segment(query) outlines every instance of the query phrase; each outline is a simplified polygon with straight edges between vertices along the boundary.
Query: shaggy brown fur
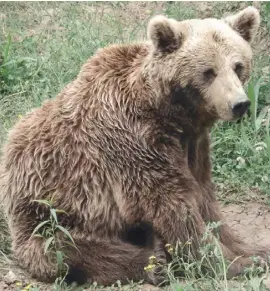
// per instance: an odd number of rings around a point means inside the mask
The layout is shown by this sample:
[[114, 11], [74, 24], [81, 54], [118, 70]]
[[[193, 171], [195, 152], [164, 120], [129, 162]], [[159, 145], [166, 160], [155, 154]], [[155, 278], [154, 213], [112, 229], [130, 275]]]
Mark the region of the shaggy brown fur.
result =
[[[207, 222], [222, 220], [211, 179], [211, 171], [209, 141], [209, 130], [216, 119], [230, 120], [236, 118], [233, 108], [247, 98], [241, 86], [248, 78], [250, 72], [251, 50], [248, 43], [254, 35], [259, 24], [259, 13], [253, 8], [247, 8], [235, 16], [224, 20], [209, 19], [178, 22], [161, 16], [156, 17], [149, 22], [148, 33], [151, 42], [123, 46], [115, 45], [99, 50], [83, 67], [77, 78], [54, 99], [47, 102], [24, 117], [11, 131], [4, 151], [2, 185], [13, 243], [13, 250], [21, 265], [37, 278], [48, 281], [55, 279], [56, 271], [53, 259], [44, 254], [43, 242], [40, 238], [30, 237], [33, 230], [48, 213], [31, 200], [54, 196], [55, 206], [66, 211], [70, 216], [60, 218], [61, 223], [70, 229], [81, 255], [74, 249], [70, 249], [67, 261], [71, 268], [83, 269], [88, 278], [103, 284], [111, 284], [116, 280], [145, 279], [157, 285], [159, 278], [145, 274], [143, 269], [151, 254], [156, 254], [163, 262], [165, 258], [163, 248], [165, 243], [173, 244], [193, 237], [191, 248], [195, 257], [199, 258], [198, 247]], [[266, 255], [265, 250], [253, 250], [239, 239], [225, 223], [219, 230], [220, 244], [226, 258], [232, 260], [239, 255], [243, 257], [233, 263], [229, 272], [234, 276], [251, 262], [248, 257], [253, 254]], [[155, 233], [154, 241], [143, 247], [136, 246], [122, 239], [126, 228], [140, 223], [150, 223]]]

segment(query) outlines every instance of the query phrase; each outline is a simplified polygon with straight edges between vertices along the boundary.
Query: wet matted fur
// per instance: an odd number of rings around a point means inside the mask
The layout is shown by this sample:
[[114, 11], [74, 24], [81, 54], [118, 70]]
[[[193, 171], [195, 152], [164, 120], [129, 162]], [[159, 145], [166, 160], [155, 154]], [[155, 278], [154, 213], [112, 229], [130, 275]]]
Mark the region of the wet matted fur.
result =
[[[5, 200], [14, 253], [23, 267], [27, 268], [31, 275], [45, 281], [53, 281], [57, 275], [54, 259], [44, 254], [44, 240], [31, 236], [34, 229], [48, 214], [45, 209], [32, 201], [36, 199], [47, 199], [54, 196], [55, 207], [65, 210], [70, 216], [60, 216], [60, 223], [70, 230], [78, 249], [69, 248], [66, 262], [75, 273], [83, 271], [86, 277], [104, 285], [113, 283], [117, 280], [125, 281], [145, 279], [154, 284], [161, 282], [159, 277], [143, 272], [149, 256], [154, 254], [162, 261], [166, 260], [163, 244], [192, 239], [191, 249], [195, 258], [199, 258], [198, 248], [207, 222], [222, 221], [220, 209], [215, 196], [211, 173], [209, 131], [217, 119], [230, 120], [235, 118], [235, 108], [239, 109], [239, 102], [247, 102], [243, 87], [250, 75], [252, 54], [249, 42], [253, 39], [260, 22], [259, 12], [251, 6], [235, 15], [221, 20], [213, 19], [178, 21], [161, 16], [153, 17], [148, 26], [149, 42], [125, 45], [114, 45], [100, 50], [85, 63], [76, 79], [71, 83], [54, 99], [48, 101], [22, 118], [10, 132], [4, 151], [2, 165], [1, 192]], [[220, 245], [226, 259], [232, 261], [237, 256], [243, 256], [233, 263], [229, 271], [230, 275], [238, 275], [250, 262], [249, 255], [266, 255], [266, 250], [254, 250], [240, 240], [227, 225], [223, 224], [219, 229]], [[147, 243], [140, 242], [132, 243], [135, 239], [128, 230], [137, 225], [148, 225], [147, 232], [151, 237]]]

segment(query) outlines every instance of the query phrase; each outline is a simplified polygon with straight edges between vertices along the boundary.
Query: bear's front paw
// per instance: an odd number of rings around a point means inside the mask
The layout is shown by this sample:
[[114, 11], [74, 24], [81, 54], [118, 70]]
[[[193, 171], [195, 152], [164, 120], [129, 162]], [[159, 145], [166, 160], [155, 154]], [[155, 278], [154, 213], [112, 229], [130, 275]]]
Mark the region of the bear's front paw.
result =
[[[262, 248], [258, 250], [257, 249], [256, 254], [259, 258], [259, 262], [257, 262], [261, 265], [262, 264], [268, 264], [269, 266], [270, 262], [270, 250], [267, 248]], [[256, 258], [255, 261], [256, 263]]]
[[229, 280], [233, 278], [237, 277], [244, 274], [246, 266], [247, 267], [249, 267], [251, 262], [250, 259], [241, 258], [237, 260], [236, 260], [232, 263], [230, 265], [227, 271], [227, 279]]
[[[267, 261], [263, 258], [261, 256], [257, 256], [252, 258], [244, 257], [237, 259], [232, 263], [230, 265], [228, 269], [227, 275], [227, 279], [231, 279], [235, 277], [240, 276], [245, 274], [248, 275], [248, 268], [252, 267], [253, 266], [260, 267], [262, 272], [263, 271], [265, 270], [267, 265]], [[269, 260], [268, 263], [269, 265]]]

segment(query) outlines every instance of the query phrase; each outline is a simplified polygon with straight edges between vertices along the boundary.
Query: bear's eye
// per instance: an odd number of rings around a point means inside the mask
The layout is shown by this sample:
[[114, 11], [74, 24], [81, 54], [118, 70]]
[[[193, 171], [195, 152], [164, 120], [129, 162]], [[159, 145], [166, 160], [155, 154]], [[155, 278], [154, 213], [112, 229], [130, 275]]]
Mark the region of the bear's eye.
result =
[[205, 79], [207, 80], [211, 80], [215, 78], [217, 75], [215, 71], [213, 70], [215, 69], [209, 68], [211, 69], [207, 69], [206, 72], [205, 70], [203, 74]]
[[244, 67], [242, 63], [236, 63], [234, 69], [234, 70], [238, 77], [240, 77], [242, 75], [243, 69]]

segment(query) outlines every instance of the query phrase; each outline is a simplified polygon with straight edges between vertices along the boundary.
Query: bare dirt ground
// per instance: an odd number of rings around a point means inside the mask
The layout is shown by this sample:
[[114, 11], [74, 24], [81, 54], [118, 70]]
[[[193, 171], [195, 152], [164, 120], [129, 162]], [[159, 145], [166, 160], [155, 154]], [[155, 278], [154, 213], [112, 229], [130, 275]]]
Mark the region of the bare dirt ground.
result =
[[247, 242], [255, 246], [257, 245], [266, 246], [270, 248], [270, 207], [265, 206], [258, 203], [250, 203], [242, 205], [237, 205], [231, 204], [223, 208], [223, 213], [228, 224]]
[[[223, 207], [223, 213], [226, 221], [245, 241], [255, 246], [266, 246], [270, 248], [270, 207], [259, 203], [251, 202], [246, 204], [230, 204]], [[26, 274], [23, 273], [20, 269], [15, 266], [13, 262], [7, 260], [6, 265], [0, 272], [0, 291], [21, 290], [18, 285], [26, 286], [29, 281]], [[152, 287], [149, 285], [144, 285], [135, 290], [161, 290], [161, 289]], [[51, 287], [44, 286], [39, 290], [52, 290]], [[270, 278], [264, 282], [270, 287]], [[35, 285], [32, 279], [31, 282]]]

